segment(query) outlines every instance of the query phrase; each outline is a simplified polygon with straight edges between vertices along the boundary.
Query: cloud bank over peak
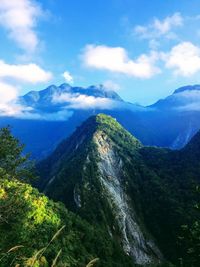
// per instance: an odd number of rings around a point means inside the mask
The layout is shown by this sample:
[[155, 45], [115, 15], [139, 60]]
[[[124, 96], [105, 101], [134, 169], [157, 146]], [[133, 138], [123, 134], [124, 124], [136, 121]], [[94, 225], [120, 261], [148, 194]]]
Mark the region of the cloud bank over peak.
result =
[[69, 109], [111, 109], [115, 107], [116, 105], [115, 101], [112, 100], [107, 98], [101, 97], [89, 96], [84, 94], [76, 93], [75, 94], [69, 93], [63, 93], [61, 94], [56, 94], [53, 96], [52, 103], [56, 104], [59, 103], [66, 104], [66, 108]]
[[69, 71], [65, 71], [62, 75], [67, 83], [73, 84], [74, 83], [74, 79], [72, 75], [71, 75]]

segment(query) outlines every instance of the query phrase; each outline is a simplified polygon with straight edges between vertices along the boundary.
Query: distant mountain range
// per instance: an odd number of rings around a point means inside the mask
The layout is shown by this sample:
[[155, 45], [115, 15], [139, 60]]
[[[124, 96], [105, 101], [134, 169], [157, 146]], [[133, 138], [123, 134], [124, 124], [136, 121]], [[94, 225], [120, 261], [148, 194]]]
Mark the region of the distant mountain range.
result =
[[156, 146], [167, 147], [174, 149], [182, 148], [200, 128], [200, 85], [186, 86], [178, 89], [170, 96], [157, 102], [151, 106], [145, 107], [123, 101], [117, 93], [102, 86], [91, 86], [87, 88], [73, 87], [67, 84], [63, 84], [59, 86], [52, 85], [41, 91], [32, 91], [19, 98], [18, 103], [29, 108], [28, 115], [22, 119], [11, 117], [0, 117], [0, 126], [12, 125], [14, 134], [19, 137], [26, 146], [26, 151], [32, 153], [32, 157], [38, 159], [43, 158], [49, 154], [63, 138], [70, 135], [83, 121], [92, 115], [103, 113], [113, 116], [129, 131], [140, 140], [143, 144]]

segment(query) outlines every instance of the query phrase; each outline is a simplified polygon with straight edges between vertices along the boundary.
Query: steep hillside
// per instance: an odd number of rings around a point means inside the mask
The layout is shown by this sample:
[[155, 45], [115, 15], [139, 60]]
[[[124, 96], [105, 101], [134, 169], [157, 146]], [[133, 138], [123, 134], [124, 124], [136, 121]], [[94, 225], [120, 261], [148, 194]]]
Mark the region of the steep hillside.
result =
[[66, 210], [61, 203], [55, 203], [43, 195], [39, 194], [37, 190], [28, 185], [15, 180], [10, 181], [4, 177], [0, 177], [0, 211], [1, 215], [0, 220], [0, 266], [5, 267], [10, 266], [10, 264], [20, 264], [20, 266], [41, 266], [51, 266], [59, 251], [62, 250], [56, 266], [68, 266], [85, 267], [89, 261], [95, 258], [100, 257], [99, 266], [129, 266], [133, 266], [130, 260], [122, 251], [101, 228], [92, 226], [78, 216]]
[[97, 225], [92, 225], [66, 209], [63, 204], [52, 201], [25, 182], [34, 177], [34, 173], [30, 164], [27, 160], [27, 157], [21, 154], [23, 147], [18, 140], [11, 135], [9, 128], [0, 129], [0, 267], [14, 266], [23, 267], [62, 267], [64, 266], [85, 267], [87, 263], [95, 258], [99, 258], [97, 266], [120, 266], [134, 266], [132, 261], [123, 251], [117, 243], [114, 243], [112, 239], [103, 228]]
[[[38, 168], [41, 174], [40, 189], [54, 199], [64, 202], [67, 207], [89, 221], [101, 225], [107, 229], [113, 238], [121, 244], [125, 252], [133, 258], [136, 263], [141, 264], [160, 262], [167, 258], [178, 264], [178, 258], [184, 256], [185, 251], [178, 244], [178, 238], [181, 233], [181, 225], [188, 224], [200, 216], [193, 208], [199, 197], [195, 193], [195, 186], [200, 184], [199, 147], [199, 136], [195, 136], [189, 145], [181, 151], [174, 151], [150, 147], [145, 147], [112, 118], [101, 114], [90, 118], [69, 138], [61, 143], [51, 156], [39, 164]], [[194, 147], [197, 154], [194, 154]]]
[[[133, 258], [136, 263], [141, 264], [158, 263], [163, 260], [162, 254], [157, 247], [154, 240], [146, 229], [144, 224], [142, 215], [140, 214], [141, 210], [140, 202], [137, 201], [138, 194], [137, 189], [137, 179], [138, 171], [136, 166], [139, 164], [140, 158], [138, 151], [142, 146], [141, 143], [119, 125], [116, 120], [103, 114], [89, 118], [68, 140], [62, 142], [53, 154], [39, 165], [39, 169], [42, 177], [40, 185], [41, 189], [48, 195], [55, 199], [62, 201], [72, 210], [77, 212], [84, 218], [91, 222], [95, 222], [107, 229], [111, 236], [121, 244], [125, 252]], [[135, 182], [128, 174], [129, 169], [133, 171], [135, 175]], [[134, 190], [136, 195], [130, 193], [130, 187]]]

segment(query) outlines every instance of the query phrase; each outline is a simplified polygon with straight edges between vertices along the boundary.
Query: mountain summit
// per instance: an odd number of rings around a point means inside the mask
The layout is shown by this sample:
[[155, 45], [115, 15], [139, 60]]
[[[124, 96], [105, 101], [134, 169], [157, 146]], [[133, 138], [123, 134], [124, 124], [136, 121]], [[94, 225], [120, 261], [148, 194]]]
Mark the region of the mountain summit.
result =
[[194, 85], [192, 85], [184, 86], [179, 88], [174, 91], [174, 94], [180, 93], [186, 91], [200, 91], [200, 85], [198, 84]]
[[48, 112], [48, 106], [50, 110], [52, 105], [55, 106], [65, 106], [69, 103], [71, 98], [76, 97], [76, 98], [81, 95], [83, 95], [89, 97], [100, 98], [104, 98], [109, 99], [115, 101], [123, 101], [117, 93], [107, 88], [102, 85], [95, 86], [91, 86], [86, 88], [80, 87], [73, 87], [66, 83], [64, 83], [59, 86], [53, 85], [51, 85], [45, 89], [40, 91], [32, 91], [26, 94], [19, 99], [19, 100], [23, 105], [42, 110], [47, 110]]
[[152, 107], [161, 110], [165, 110], [167, 109], [171, 111], [180, 111], [178, 112], [184, 111], [188, 112], [189, 111], [198, 111], [199, 109], [193, 105], [195, 104], [199, 107], [200, 89], [200, 85], [196, 84], [198, 85], [190, 85], [182, 87], [179, 88], [174, 91], [174, 93], [164, 99], [162, 99], [158, 101], [150, 107]]

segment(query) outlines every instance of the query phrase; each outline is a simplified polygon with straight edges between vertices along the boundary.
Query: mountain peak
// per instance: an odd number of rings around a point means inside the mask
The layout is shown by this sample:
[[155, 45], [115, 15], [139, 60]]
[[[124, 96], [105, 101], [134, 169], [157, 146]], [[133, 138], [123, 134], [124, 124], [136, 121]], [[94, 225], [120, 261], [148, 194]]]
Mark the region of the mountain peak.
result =
[[96, 115], [95, 118], [96, 122], [100, 125], [104, 125], [102, 124], [109, 126], [113, 125], [114, 124], [118, 126], [119, 125], [120, 125], [117, 121], [116, 119], [111, 116], [101, 113], [100, 113]]
[[[115, 236], [120, 236], [121, 241], [119, 244], [125, 253], [131, 257], [138, 264], [143, 265], [151, 263], [157, 263], [163, 258], [154, 241], [149, 239], [148, 231], [141, 226], [139, 221], [135, 216], [135, 207], [130, 202], [130, 197], [126, 187], [129, 182], [127, 168], [132, 160], [134, 161], [133, 168], [138, 163], [139, 155], [139, 151], [142, 146], [140, 142], [130, 134], [112, 117], [103, 114], [99, 114], [89, 118], [78, 128], [71, 137], [61, 143], [54, 153], [50, 157], [43, 161], [39, 167], [41, 171], [41, 182], [43, 191], [52, 198], [64, 202], [66, 206], [76, 211], [86, 219], [109, 229], [110, 236], [115, 240]], [[115, 242], [119, 242], [117, 238]]]
[[[32, 91], [28, 93], [21, 97], [20, 98], [20, 102], [24, 105], [30, 106], [33, 107], [37, 107], [38, 110], [42, 110], [50, 107], [55, 104], [54, 99], [55, 96], [62, 96], [62, 94], [68, 94], [67, 100], [71, 97], [75, 99], [82, 95], [85, 97], [104, 98], [116, 101], [123, 101], [119, 95], [114, 91], [110, 90], [106, 88], [102, 85], [94, 86], [90, 86], [86, 88], [80, 87], [76, 87], [78, 86], [73, 87], [66, 83], [64, 83], [59, 86], [53, 85], [48, 86], [46, 89], [39, 91]], [[62, 105], [66, 106], [66, 102], [68, 101], [63, 101]]]
[[199, 106], [197, 98], [200, 92], [200, 85], [196, 84], [197, 85], [190, 85], [181, 87], [175, 90], [174, 93], [163, 99], [158, 100], [156, 103], [150, 106], [159, 110], [177, 111], [179, 112], [184, 111], [182, 112], [193, 111], [197, 111], [199, 110]]
[[91, 129], [95, 129], [93, 134], [96, 134], [100, 132], [102, 132], [107, 136], [116, 144], [120, 146], [122, 146], [129, 143], [130, 146], [130, 143], [133, 149], [141, 147], [142, 145], [140, 141], [132, 135], [126, 130], [124, 128], [117, 120], [117, 119], [105, 114], [101, 113], [98, 114], [89, 118], [86, 122], [82, 124], [82, 128], [86, 125], [84, 124], [88, 125], [88, 121], [91, 125]]

